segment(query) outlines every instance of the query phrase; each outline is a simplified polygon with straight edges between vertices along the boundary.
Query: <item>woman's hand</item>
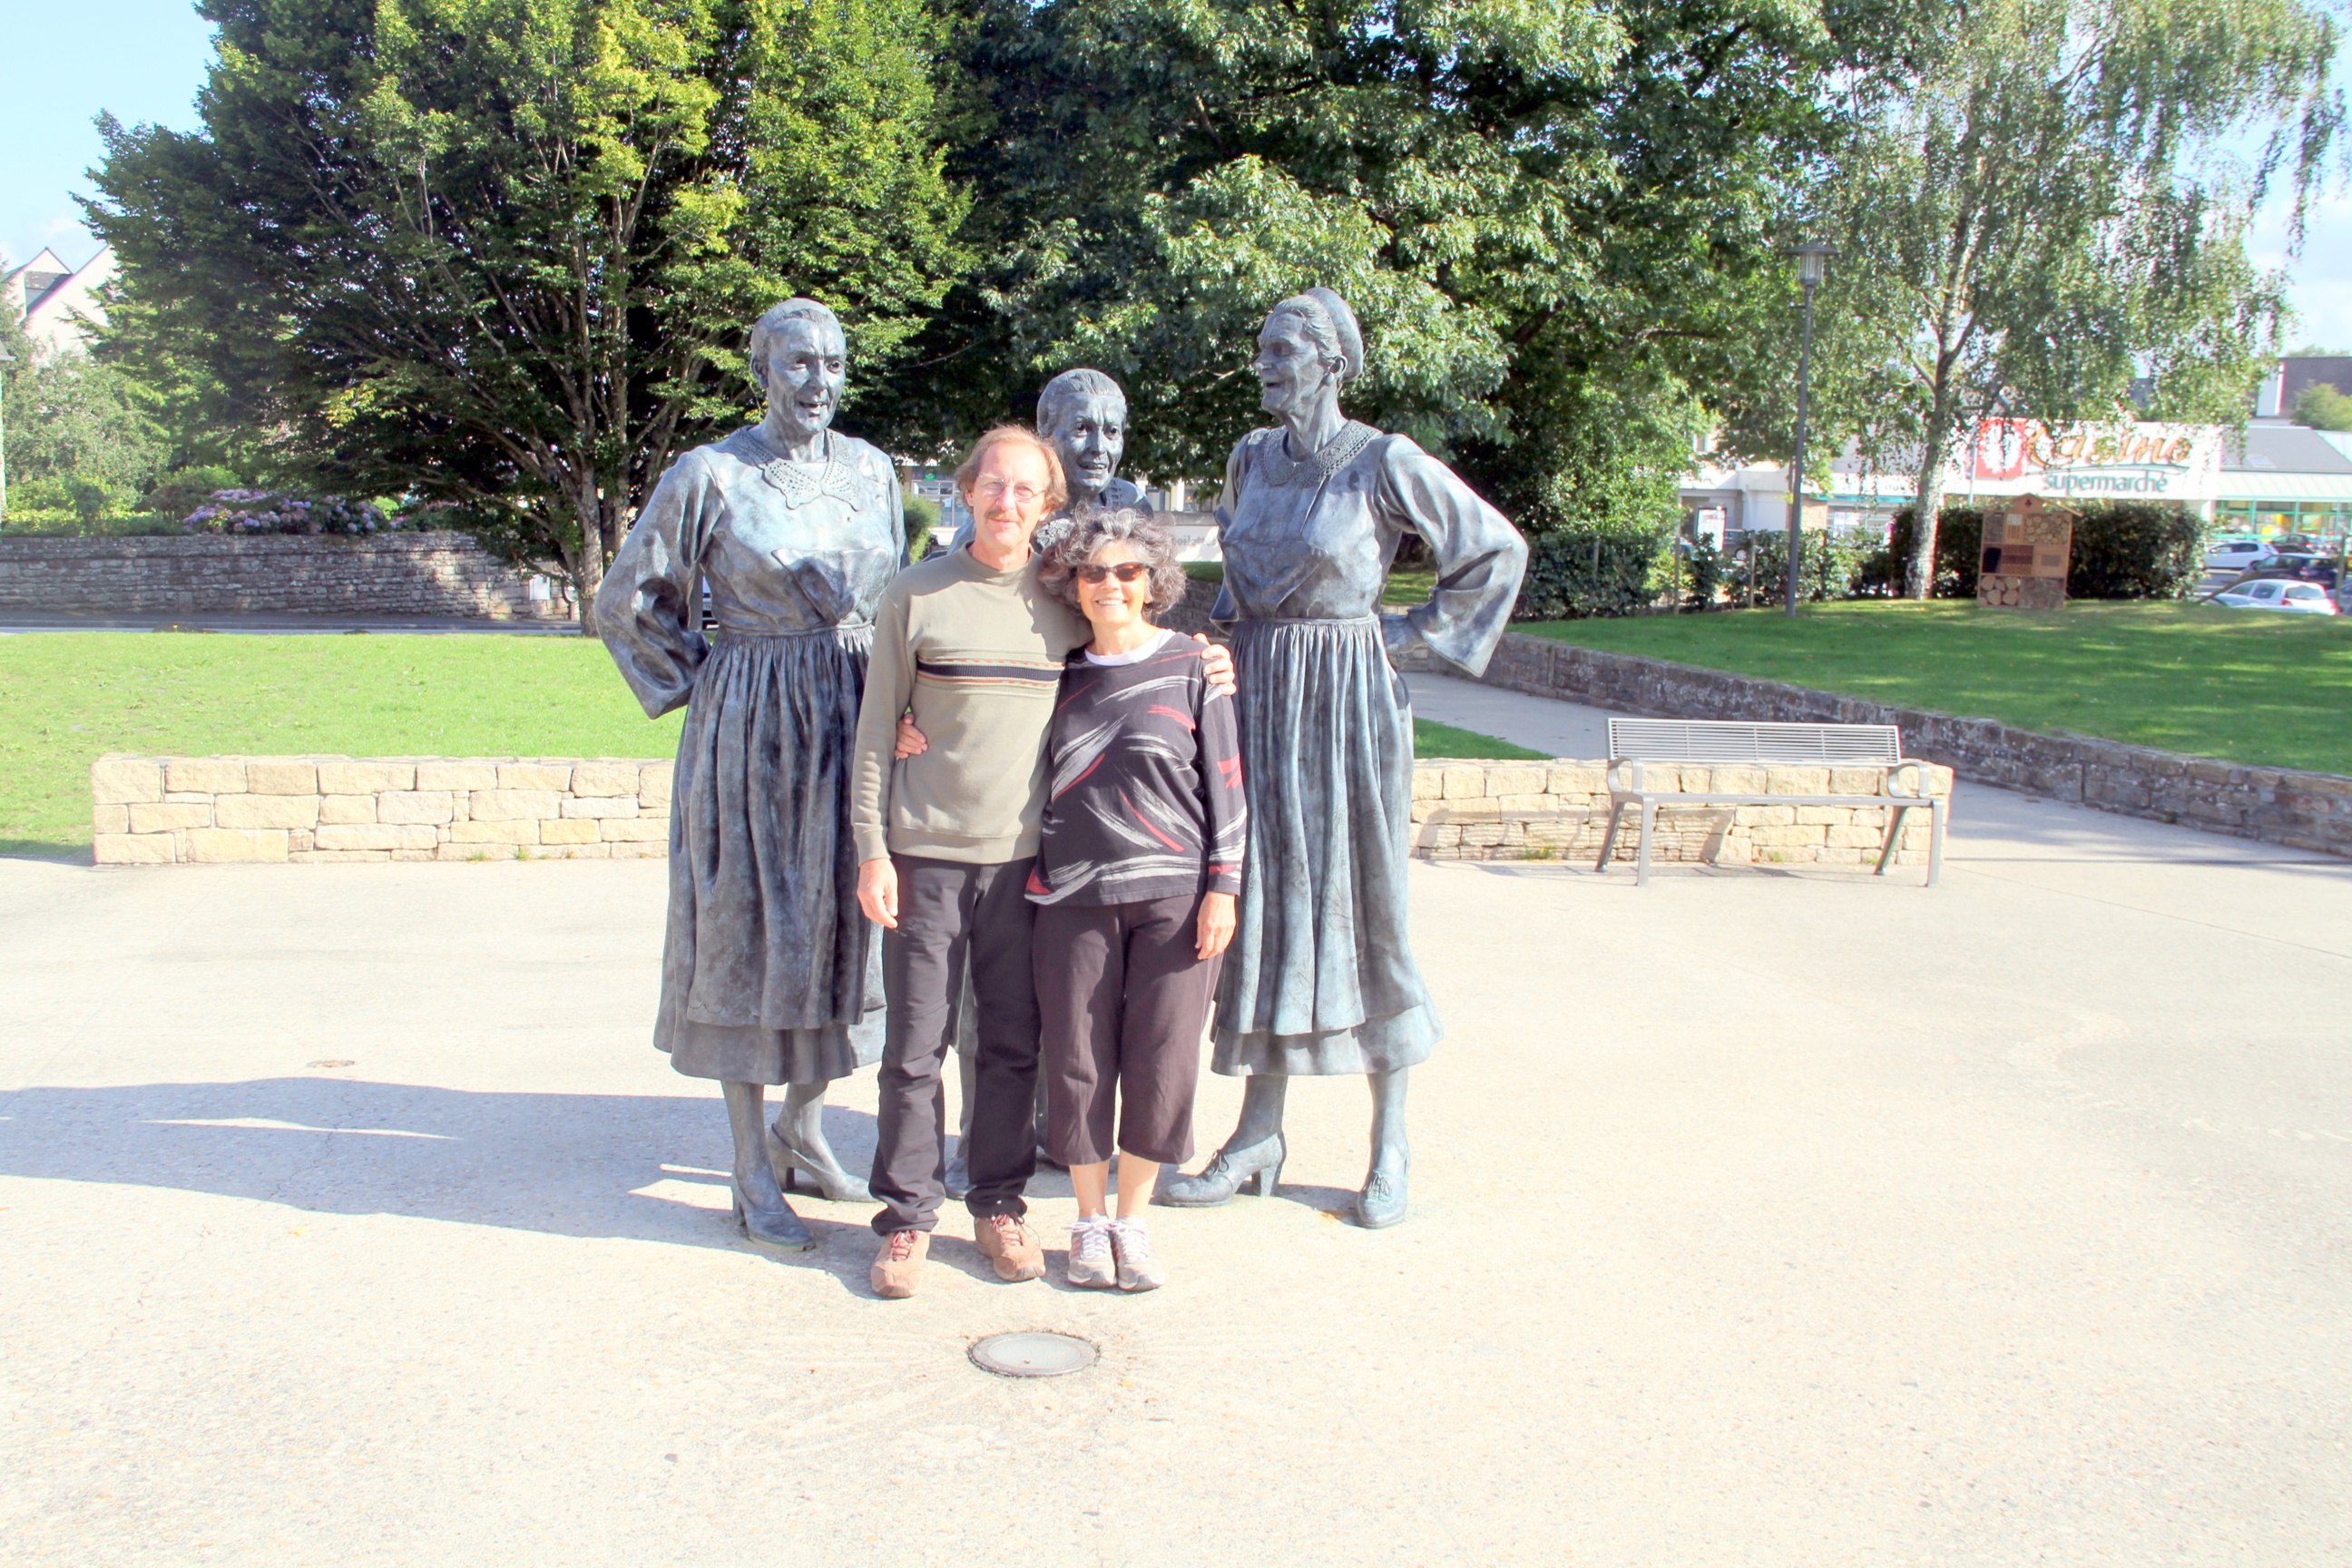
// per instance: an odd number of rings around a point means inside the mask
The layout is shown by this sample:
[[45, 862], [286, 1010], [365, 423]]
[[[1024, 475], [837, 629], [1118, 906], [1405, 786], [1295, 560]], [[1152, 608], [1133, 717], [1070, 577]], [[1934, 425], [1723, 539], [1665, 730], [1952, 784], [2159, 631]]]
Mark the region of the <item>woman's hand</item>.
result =
[[1222, 645], [1213, 643], [1204, 634], [1195, 633], [1192, 638], [1202, 647], [1202, 657], [1209, 684], [1223, 695], [1230, 697], [1235, 693], [1236, 686], [1230, 650]]
[[910, 715], [902, 715], [898, 727], [894, 756], [895, 760], [902, 760], [924, 753], [928, 749], [928, 739], [915, 724]]
[[1213, 891], [1203, 894], [1197, 918], [1198, 957], [1203, 961], [1217, 956], [1226, 950], [1236, 928], [1234, 894]]
[[898, 905], [898, 884], [894, 863], [887, 858], [863, 861], [859, 866], [856, 897], [862, 910], [870, 921], [887, 929], [896, 929]]

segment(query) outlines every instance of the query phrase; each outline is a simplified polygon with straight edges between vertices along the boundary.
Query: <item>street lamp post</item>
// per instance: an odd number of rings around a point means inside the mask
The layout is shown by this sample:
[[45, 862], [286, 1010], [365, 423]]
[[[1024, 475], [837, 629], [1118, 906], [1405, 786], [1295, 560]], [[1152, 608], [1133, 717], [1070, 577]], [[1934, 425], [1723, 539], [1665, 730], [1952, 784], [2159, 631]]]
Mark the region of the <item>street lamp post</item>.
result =
[[1797, 258], [1800, 280], [1803, 290], [1803, 326], [1798, 393], [1798, 405], [1788, 524], [1788, 555], [1785, 595], [1787, 615], [1793, 619], [1797, 614], [1801, 563], [1802, 510], [1811, 340], [1812, 329], [1814, 290], [1824, 277], [1832, 247], [1816, 241], [1794, 247], [1790, 253]]

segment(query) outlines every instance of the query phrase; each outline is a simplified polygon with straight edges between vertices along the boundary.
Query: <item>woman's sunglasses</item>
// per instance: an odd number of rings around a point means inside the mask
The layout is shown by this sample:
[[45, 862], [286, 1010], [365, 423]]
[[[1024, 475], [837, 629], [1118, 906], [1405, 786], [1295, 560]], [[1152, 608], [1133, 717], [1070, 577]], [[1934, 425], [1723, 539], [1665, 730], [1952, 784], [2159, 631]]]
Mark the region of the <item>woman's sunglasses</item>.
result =
[[1075, 574], [1083, 584], [1095, 585], [1103, 583], [1107, 577], [1115, 576], [1121, 584], [1130, 584], [1144, 576], [1150, 568], [1146, 564], [1139, 563], [1123, 563], [1113, 565], [1089, 563], [1078, 565], [1074, 569]]

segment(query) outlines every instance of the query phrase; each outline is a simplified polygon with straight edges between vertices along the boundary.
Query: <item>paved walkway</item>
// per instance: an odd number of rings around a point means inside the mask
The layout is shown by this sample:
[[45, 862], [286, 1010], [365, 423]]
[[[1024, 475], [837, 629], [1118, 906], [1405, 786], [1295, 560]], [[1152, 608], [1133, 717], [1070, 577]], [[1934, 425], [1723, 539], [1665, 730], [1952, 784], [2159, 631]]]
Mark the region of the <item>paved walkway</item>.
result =
[[[99, 870], [0, 861], [0, 1558], [22, 1563], [2333, 1563], [2352, 1558], [2351, 866], [1963, 787], [1944, 888], [1825, 870], [1661, 868], [1648, 889], [1565, 866], [1416, 866], [1416, 942], [1451, 1032], [1413, 1083], [1414, 1215], [1370, 1234], [1335, 1218], [1362, 1174], [1366, 1101], [1355, 1079], [1296, 1085], [1291, 1165], [1278, 1198], [1154, 1216], [1171, 1284], [1139, 1299], [992, 1282], [952, 1215], [919, 1298], [868, 1300], [866, 1208], [803, 1202], [824, 1249], [782, 1262], [746, 1250], [727, 1223], [719, 1104], [647, 1049], [665, 868], [652, 862]], [[971, 1336], [1038, 1326], [1092, 1336], [1101, 1364], [1059, 1383], [995, 1381], [964, 1360]], [[853, 1158], [871, 1148], [872, 1075], [840, 1087], [832, 1126]], [[1236, 1085], [1207, 1081], [1199, 1129], [1212, 1142], [1230, 1124]], [[1073, 1213], [1056, 1177], [1034, 1188], [1048, 1226]]]

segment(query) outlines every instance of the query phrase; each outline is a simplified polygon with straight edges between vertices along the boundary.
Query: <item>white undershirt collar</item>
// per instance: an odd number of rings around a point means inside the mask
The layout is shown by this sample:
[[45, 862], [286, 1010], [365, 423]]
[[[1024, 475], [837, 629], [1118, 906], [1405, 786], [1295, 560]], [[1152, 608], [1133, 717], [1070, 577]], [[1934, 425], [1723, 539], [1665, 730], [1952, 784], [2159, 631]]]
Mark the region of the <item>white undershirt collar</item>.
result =
[[1114, 655], [1101, 655], [1087, 650], [1084, 656], [1089, 664], [1100, 666], [1124, 666], [1140, 663], [1155, 656], [1175, 634], [1172, 629], [1163, 628], [1152, 639], [1129, 653]]

